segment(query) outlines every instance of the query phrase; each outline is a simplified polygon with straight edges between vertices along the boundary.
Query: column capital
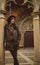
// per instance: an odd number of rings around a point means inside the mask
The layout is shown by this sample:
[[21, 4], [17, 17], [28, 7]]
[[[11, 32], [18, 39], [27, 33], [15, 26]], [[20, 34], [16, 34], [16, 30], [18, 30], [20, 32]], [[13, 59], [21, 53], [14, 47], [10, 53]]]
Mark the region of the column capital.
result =
[[33, 17], [36, 17], [40, 15], [40, 12], [34, 12], [30, 15]]
[[31, 14], [36, 15], [40, 15], [40, 12], [34, 12]]
[[6, 10], [0, 10], [0, 19], [5, 19], [5, 16], [4, 15], [6, 14]]
[[0, 13], [0, 19], [5, 19], [5, 16], [4, 15]]
[[0, 10], [0, 14], [4, 14], [5, 15], [6, 14], [6, 10]]

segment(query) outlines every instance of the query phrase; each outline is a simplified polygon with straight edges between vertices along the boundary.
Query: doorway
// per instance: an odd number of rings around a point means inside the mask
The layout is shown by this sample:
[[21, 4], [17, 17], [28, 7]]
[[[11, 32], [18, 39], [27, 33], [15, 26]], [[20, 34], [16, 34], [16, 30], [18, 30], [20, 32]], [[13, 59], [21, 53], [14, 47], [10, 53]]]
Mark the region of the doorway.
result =
[[26, 31], [24, 35], [24, 47], [34, 47], [34, 36], [33, 38], [34, 34], [33, 36], [33, 31]]

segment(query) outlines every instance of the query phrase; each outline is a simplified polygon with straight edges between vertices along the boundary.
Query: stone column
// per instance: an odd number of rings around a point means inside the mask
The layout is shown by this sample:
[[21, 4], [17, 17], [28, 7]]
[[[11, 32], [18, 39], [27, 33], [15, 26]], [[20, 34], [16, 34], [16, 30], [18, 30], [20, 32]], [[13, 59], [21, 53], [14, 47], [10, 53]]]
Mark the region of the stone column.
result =
[[5, 59], [4, 54], [4, 47], [3, 43], [4, 37], [4, 27], [5, 21], [4, 23], [5, 19], [3, 15], [4, 14], [0, 14], [0, 65], [4, 65], [4, 57]]
[[5, 59], [4, 52], [4, 46], [3, 42], [4, 36], [4, 30], [5, 20], [4, 16], [5, 10], [4, 12], [5, 8], [5, 0], [0, 0], [0, 65], [4, 65], [5, 61], [3, 60]]
[[[34, 36], [34, 60], [36, 61], [40, 61], [40, 48], [39, 35], [39, 15], [36, 14], [33, 18], [33, 24]], [[35, 14], [35, 13], [34, 12], [34, 14]]]

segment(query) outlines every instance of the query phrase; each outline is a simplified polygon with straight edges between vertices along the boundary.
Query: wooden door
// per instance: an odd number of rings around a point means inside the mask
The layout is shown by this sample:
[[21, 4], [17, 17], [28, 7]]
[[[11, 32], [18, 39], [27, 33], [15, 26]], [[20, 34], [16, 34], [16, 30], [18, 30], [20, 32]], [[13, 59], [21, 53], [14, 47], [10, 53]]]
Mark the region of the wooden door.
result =
[[34, 40], [33, 31], [26, 31], [24, 35], [24, 47], [33, 47], [34, 45]]

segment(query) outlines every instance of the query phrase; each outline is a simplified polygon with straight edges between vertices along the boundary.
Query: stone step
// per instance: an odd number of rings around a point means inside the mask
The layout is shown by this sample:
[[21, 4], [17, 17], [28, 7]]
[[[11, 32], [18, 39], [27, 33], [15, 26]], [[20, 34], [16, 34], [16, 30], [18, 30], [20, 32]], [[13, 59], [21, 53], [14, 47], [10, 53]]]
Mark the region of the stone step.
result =
[[[20, 50], [21, 52], [24, 56], [26, 56], [30, 59], [32, 60], [33, 58], [33, 52], [29, 52], [28, 50], [21, 50], [21, 48], [18, 52], [17, 56], [18, 58], [19, 63], [28, 63], [28, 61], [27, 61], [23, 58], [22, 57], [21, 55], [20, 57]], [[8, 64], [8, 65], [13, 63], [14, 61], [12, 56], [10, 52], [11, 51], [5, 51], [5, 61], [6, 65]]]
[[[12, 59], [12, 56], [10, 52], [9, 51], [5, 51], [5, 59], [7, 57], [11, 57]], [[19, 56], [21, 55], [17, 54], [18, 57], [21, 57]]]
[[[6, 57], [5, 59], [5, 63], [13, 63], [14, 61], [12, 57]], [[19, 63], [27, 63], [27, 61], [22, 58], [18, 58]]]
[[[19, 62], [19, 65], [32, 65], [28, 63], [26, 64], [20, 64]], [[4, 64], [7, 65], [15, 65], [12, 63], [6, 63], [8, 64]]]
[[5, 51], [5, 63], [13, 63], [13, 58], [10, 52], [9, 51]]
[[4, 65], [13, 65], [13, 63], [7, 63]]
[[8, 58], [10, 57], [6, 58], [5, 59], [5, 63], [13, 63], [13, 58]]
[[8, 57], [12, 57], [11, 53], [9, 51], [5, 51], [5, 58]]

